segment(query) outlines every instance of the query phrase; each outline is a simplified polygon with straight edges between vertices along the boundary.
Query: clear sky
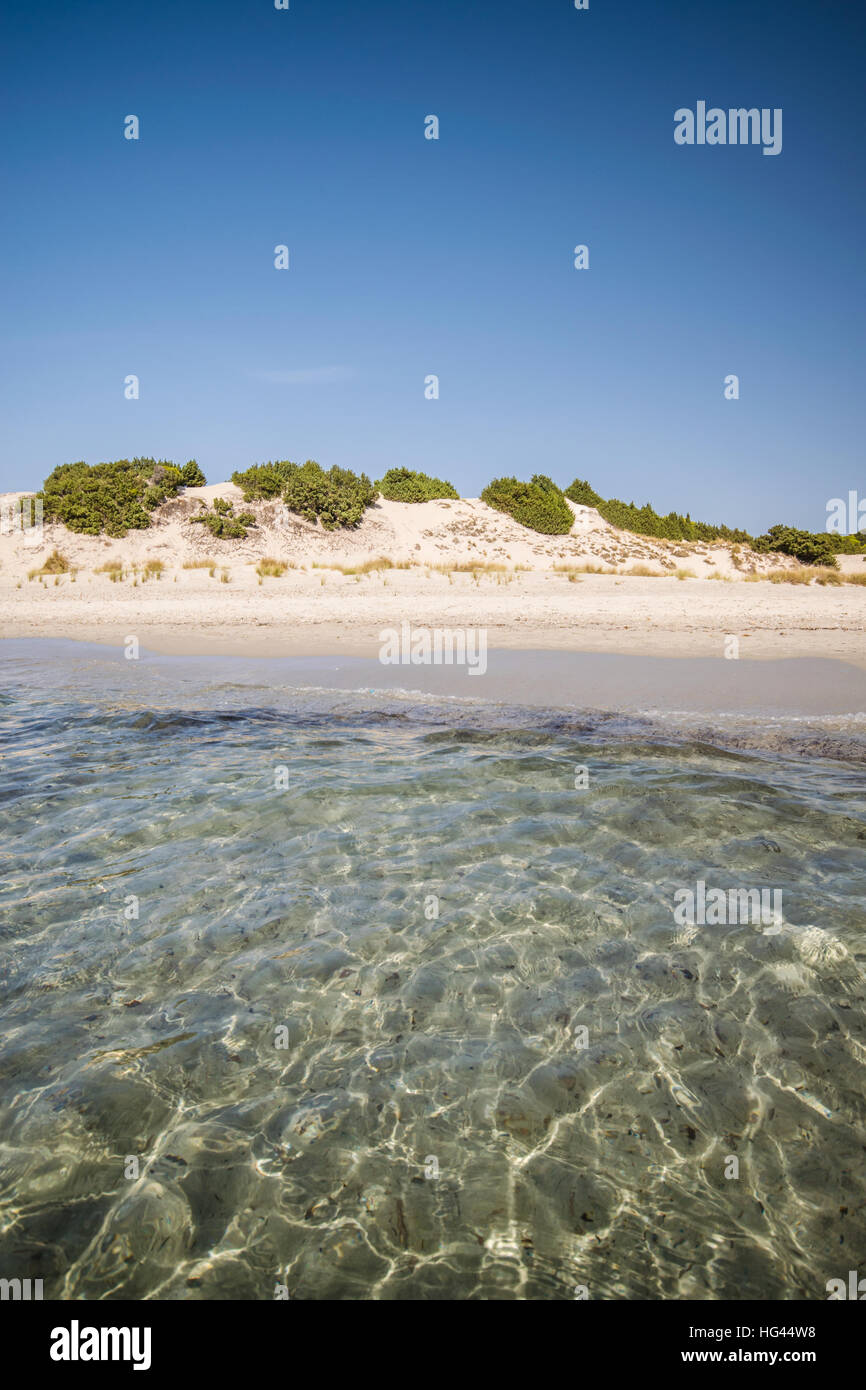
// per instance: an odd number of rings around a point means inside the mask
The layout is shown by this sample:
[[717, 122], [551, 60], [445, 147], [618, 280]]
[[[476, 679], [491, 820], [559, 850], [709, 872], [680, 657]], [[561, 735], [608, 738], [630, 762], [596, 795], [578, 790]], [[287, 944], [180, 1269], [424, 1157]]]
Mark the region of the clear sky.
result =
[[[0, 367], [0, 489], [36, 487], [57, 463], [148, 455], [200, 462], [210, 482], [267, 458], [313, 459], [379, 475], [401, 464], [445, 476], [470, 497], [495, 475], [587, 477], [600, 493], [760, 531], [778, 520], [822, 530], [828, 498], [866, 487], [864, 460], [864, 181], [866, 12], [851, 0], [591, 0], [587, 12], [564, 0], [298, 0], [279, 12], [271, 0], [3, 1]], [[783, 152], [773, 158], [756, 146], [676, 146], [673, 112], [703, 100], [711, 106], [783, 108]], [[589, 245], [590, 269], [574, 270], [574, 246]], [[275, 245], [289, 245], [290, 270], [274, 269]], [[724, 399], [724, 377], [739, 375], [740, 400]], [[126, 115], [140, 117], [140, 140], [124, 139]], [[139, 376], [140, 399], [124, 399], [124, 378]], [[424, 118], [439, 117], [440, 140], [424, 139]], [[440, 377], [440, 399], [424, 399], [427, 375]]]

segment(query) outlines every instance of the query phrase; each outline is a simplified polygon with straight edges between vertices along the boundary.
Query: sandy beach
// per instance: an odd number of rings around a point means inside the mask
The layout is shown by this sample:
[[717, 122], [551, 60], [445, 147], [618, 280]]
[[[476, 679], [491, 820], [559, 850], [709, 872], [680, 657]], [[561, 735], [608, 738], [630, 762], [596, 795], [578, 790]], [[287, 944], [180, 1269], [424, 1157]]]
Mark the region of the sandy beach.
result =
[[0, 1299], [17, 1304], [12, 1346], [26, 1358], [241, 1377], [284, 1357], [289, 1332], [315, 1305], [400, 1304], [555, 1302], [623, 1368], [812, 1364], [827, 1377], [850, 1374], [857, 1319], [823, 1303], [866, 1300], [866, 494], [858, 384], [866, 357], [858, 202], [866, 29], [857, 6], [537, 3], [330, 6], [269, 0], [263, 5], [7, 6], [4, 388], [0, 489]]
[[[329, 532], [285, 513], [274, 503], [251, 503], [258, 524], [244, 540], [218, 540], [190, 520], [215, 496], [242, 501], [233, 483], [194, 488], [160, 508], [151, 528], [114, 539], [76, 534], [59, 525], [46, 525], [40, 539], [22, 533], [0, 534], [0, 637], [60, 637], [119, 645], [131, 634], [149, 649], [165, 653], [263, 656], [346, 655], [375, 657], [384, 631], [406, 621], [416, 626], [485, 629], [489, 648], [558, 650], [674, 657], [724, 657], [727, 637], [737, 637], [741, 660], [778, 660], [809, 657], [841, 660], [866, 670], [866, 587], [850, 583], [777, 583], [765, 577], [782, 569], [801, 577], [805, 569], [787, 556], [759, 554], [720, 542], [697, 544], [667, 542], [615, 530], [592, 508], [571, 504], [576, 519], [569, 536], [538, 536], [475, 499], [412, 505], [380, 500], [354, 531]], [[34, 574], [56, 549], [70, 566], [64, 574]], [[839, 557], [839, 577], [866, 574], [862, 556]], [[277, 576], [258, 574], [260, 559], [269, 556], [287, 568]], [[146, 572], [148, 561], [163, 566], [157, 574]]]

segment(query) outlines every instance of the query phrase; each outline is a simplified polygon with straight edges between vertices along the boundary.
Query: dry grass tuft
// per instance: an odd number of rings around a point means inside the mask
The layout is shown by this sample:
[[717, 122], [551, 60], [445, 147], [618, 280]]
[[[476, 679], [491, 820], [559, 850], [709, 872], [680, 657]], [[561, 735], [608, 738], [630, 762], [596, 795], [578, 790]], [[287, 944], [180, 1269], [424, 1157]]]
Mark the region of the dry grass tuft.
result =
[[450, 562], [437, 563], [429, 566], [432, 571], [449, 575], [465, 573], [470, 575], [477, 581], [479, 574], [504, 574], [508, 572], [508, 566], [503, 564], [478, 560], [476, 561], [458, 563]]
[[578, 564], [572, 564], [566, 563], [553, 565], [554, 570], [558, 572], [581, 574], [611, 574], [616, 572], [615, 570], [608, 568], [589, 562]]
[[815, 574], [815, 570], [803, 569], [797, 570], [793, 569], [781, 568], [772, 570], [762, 577], [775, 584], [784, 583], [806, 585], [810, 584]]
[[114, 558], [107, 561], [102, 566], [97, 566], [94, 570], [95, 574], [107, 573], [113, 582], [118, 582], [123, 580], [124, 576], [124, 563], [122, 559], [118, 558]]
[[28, 580], [37, 576], [65, 574], [71, 572], [71, 566], [68, 560], [55, 548], [41, 566], [28, 572]]
[[321, 569], [330, 569], [347, 576], [356, 577], [392, 569], [411, 569], [411, 561], [395, 562], [386, 557], [380, 557], [351, 565], [344, 565], [337, 563], [323, 563], [313, 562], [312, 568]]
[[556, 563], [553, 567], [554, 572], [564, 575], [569, 583], [580, 583], [580, 567], [571, 564], [563, 563]]
[[281, 577], [286, 571], [288, 567], [285, 563], [270, 557], [262, 557], [255, 568], [260, 580], [264, 577]]

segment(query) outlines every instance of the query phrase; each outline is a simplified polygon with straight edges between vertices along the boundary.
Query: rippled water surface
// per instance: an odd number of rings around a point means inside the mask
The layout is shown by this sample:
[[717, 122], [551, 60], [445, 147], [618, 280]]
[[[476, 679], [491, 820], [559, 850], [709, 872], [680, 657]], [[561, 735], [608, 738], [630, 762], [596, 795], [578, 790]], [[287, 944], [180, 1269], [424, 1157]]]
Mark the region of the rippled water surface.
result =
[[[292, 1299], [575, 1298], [799, 1299], [825, 1298], [825, 1280], [866, 1268], [866, 1008], [864, 1004], [866, 821], [863, 739], [842, 722], [761, 738], [657, 722], [319, 690], [188, 666], [21, 655], [5, 662], [2, 704], [0, 951], [0, 1276], [44, 1278], [46, 1298], [271, 1299], [282, 1284]], [[752, 925], [678, 926], [673, 893], [702, 879], [710, 886], [781, 888], [785, 920], [770, 933]]]

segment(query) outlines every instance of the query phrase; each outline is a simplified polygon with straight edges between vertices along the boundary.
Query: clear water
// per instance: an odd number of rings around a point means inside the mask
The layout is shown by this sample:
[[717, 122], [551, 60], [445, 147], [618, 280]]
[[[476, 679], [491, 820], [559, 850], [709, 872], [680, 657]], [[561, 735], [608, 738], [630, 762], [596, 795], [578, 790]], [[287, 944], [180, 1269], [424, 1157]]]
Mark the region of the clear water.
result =
[[[825, 1281], [866, 1267], [865, 751], [857, 721], [759, 733], [759, 723], [698, 731], [676, 722], [297, 688], [297, 680], [228, 675], [226, 665], [111, 662], [21, 646], [5, 664], [2, 703], [0, 954], [0, 1276], [43, 1278], [46, 1298], [271, 1299], [282, 1284], [292, 1299], [571, 1299], [584, 1287], [591, 1299], [825, 1299]], [[785, 922], [771, 935], [751, 925], [677, 926], [673, 893], [701, 879], [718, 887], [781, 887]], [[574, 789], [575, 766], [589, 767], [589, 789]]]

